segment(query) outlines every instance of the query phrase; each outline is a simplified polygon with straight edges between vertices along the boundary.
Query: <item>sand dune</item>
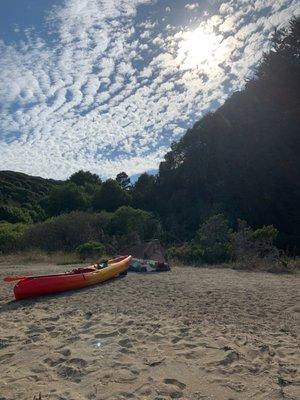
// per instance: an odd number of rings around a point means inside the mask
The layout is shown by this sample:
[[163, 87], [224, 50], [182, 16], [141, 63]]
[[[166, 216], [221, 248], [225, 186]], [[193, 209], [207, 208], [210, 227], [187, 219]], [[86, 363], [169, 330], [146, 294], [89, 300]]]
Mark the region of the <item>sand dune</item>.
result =
[[[300, 399], [299, 352], [296, 329], [300, 308], [297, 300], [300, 278], [295, 276], [279, 276], [263, 273], [245, 273], [222, 269], [173, 268], [169, 273], [145, 275], [131, 273], [124, 277], [105, 284], [78, 291], [18, 302], [12, 301], [12, 286], [2, 281], [0, 307], [0, 400], [14, 400], [41, 399], [70, 400], [166, 399], [221, 400], [250, 399], [264, 400], [289, 399]], [[37, 266], [1, 266], [1, 276], [16, 273], [40, 273], [46, 270], [62, 271], [64, 267], [35, 265]]]

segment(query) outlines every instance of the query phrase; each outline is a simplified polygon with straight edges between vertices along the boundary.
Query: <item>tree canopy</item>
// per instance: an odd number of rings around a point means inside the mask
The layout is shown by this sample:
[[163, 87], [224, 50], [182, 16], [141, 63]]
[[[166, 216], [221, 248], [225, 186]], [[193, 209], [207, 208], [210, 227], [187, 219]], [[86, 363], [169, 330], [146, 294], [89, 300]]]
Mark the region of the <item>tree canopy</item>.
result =
[[82, 186], [88, 184], [101, 184], [102, 182], [99, 176], [88, 171], [79, 170], [79, 171], [75, 173], [70, 176], [69, 181], [74, 183], [77, 185]]
[[238, 218], [247, 220], [252, 226], [273, 225], [280, 231], [279, 240], [283, 246], [300, 249], [299, 225], [300, 183], [299, 154], [300, 147], [299, 137], [300, 115], [299, 109], [300, 77], [300, 39], [299, 19], [294, 19], [286, 30], [276, 32], [273, 38], [271, 51], [264, 56], [251, 81], [247, 82], [245, 90], [233, 94], [215, 113], [207, 115], [190, 128], [179, 142], [173, 144], [171, 150], [160, 165], [157, 188], [160, 200], [158, 208], [166, 230], [173, 232], [182, 240], [194, 235], [198, 225], [210, 216], [221, 212], [227, 216], [232, 226]]
[[129, 177], [125, 172], [121, 172], [116, 176], [116, 180], [123, 189], [129, 189], [131, 185], [131, 182]]
[[130, 196], [114, 179], [109, 179], [103, 183], [101, 187], [94, 195], [92, 202], [93, 207], [95, 210], [99, 210], [114, 211], [120, 207], [129, 203], [130, 201]]

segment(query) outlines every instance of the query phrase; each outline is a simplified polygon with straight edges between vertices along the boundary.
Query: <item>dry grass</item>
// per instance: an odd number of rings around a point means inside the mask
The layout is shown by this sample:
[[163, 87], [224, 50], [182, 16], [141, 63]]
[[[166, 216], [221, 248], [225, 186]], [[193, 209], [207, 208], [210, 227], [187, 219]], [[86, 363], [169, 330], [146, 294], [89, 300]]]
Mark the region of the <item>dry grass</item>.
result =
[[249, 258], [239, 261], [237, 261], [232, 264], [232, 268], [238, 270], [261, 271], [273, 273], [296, 273], [300, 271], [300, 259], [294, 258], [283, 257], [275, 260], [271, 260], [254, 257], [253, 258]]
[[[12, 254], [0, 255], [0, 265], [3, 264], [9, 265], [12, 264], [28, 264], [43, 263], [59, 265], [78, 264], [89, 264], [97, 262], [99, 260], [91, 259], [87, 259], [83, 260], [75, 253], [57, 252], [49, 253], [43, 252], [39, 250], [32, 250]], [[100, 258], [106, 259], [110, 257], [104, 256]]]
[[[217, 269], [224, 268], [245, 271], [251, 271], [277, 273], [300, 273], [300, 258], [283, 258], [273, 261], [265, 259], [254, 257], [248, 257], [243, 260], [232, 262], [217, 264], [207, 264], [195, 263], [190, 266], [201, 268], [210, 268]], [[174, 260], [170, 260], [170, 266], [174, 265], [179, 267], [183, 267], [187, 266], [187, 264], [177, 260], [172, 259]]]

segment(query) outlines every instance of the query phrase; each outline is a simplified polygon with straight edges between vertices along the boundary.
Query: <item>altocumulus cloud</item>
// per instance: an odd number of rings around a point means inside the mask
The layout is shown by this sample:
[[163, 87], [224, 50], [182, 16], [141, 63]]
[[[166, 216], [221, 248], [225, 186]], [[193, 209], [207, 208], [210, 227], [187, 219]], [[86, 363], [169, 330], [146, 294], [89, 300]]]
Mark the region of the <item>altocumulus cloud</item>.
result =
[[[298, 0], [255, 0], [248, 2], [241, 0], [224, 1], [210, 0], [199, 2], [177, 1], [171, 2], [148, 0], [68, 0], [48, 11], [45, 27], [51, 40], [36, 33], [27, 33], [26, 40], [8, 43], [0, 40], [0, 97], [1, 109], [0, 132], [0, 167], [53, 178], [65, 178], [78, 169], [87, 169], [104, 177], [113, 176], [122, 169], [133, 174], [156, 168], [172, 142], [205, 113], [223, 103], [229, 94], [243, 86], [245, 78], [260, 58], [263, 51], [268, 50], [268, 39], [275, 26], [281, 25], [299, 12]], [[186, 20], [187, 10], [191, 18]], [[210, 47], [205, 42], [209, 39]]]

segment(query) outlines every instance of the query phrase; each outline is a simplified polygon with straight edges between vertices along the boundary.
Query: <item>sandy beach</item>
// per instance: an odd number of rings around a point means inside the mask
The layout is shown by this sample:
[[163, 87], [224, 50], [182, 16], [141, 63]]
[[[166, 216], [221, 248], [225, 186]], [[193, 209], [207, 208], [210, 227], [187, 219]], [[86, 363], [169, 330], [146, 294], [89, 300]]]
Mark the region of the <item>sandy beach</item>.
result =
[[82, 290], [18, 302], [13, 301], [13, 285], [2, 282], [2, 277], [8, 274], [23, 274], [65, 271], [66, 267], [49, 265], [1, 266], [0, 332], [0, 400], [30, 400], [37, 399], [70, 400], [165, 399], [222, 400], [251, 399], [264, 400], [288, 399], [300, 399], [299, 352], [297, 337], [297, 320], [300, 310], [298, 294], [300, 278], [294, 275], [274, 275], [266, 273], [239, 272], [227, 269], [199, 269], [187, 267], [174, 267], [171, 272], [156, 274], [134, 274]]

